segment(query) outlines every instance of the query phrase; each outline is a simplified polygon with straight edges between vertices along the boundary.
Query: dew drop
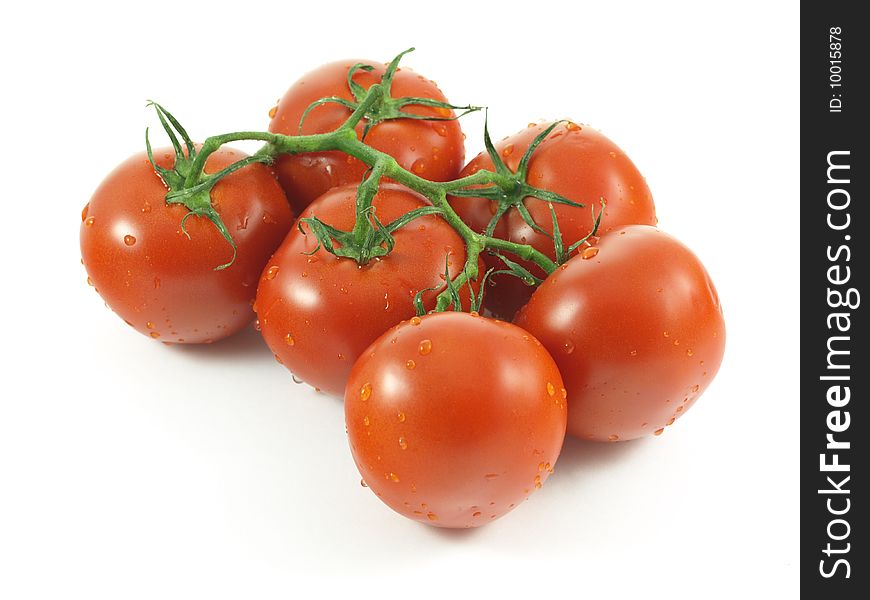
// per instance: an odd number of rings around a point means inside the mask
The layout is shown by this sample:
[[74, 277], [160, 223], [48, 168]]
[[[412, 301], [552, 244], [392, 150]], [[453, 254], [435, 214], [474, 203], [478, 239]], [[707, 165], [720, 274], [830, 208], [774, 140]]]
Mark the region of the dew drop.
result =
[[612, 151], [609, 152], [610, 157], [615, 159], [617, 156], [616, 152]]
[[673, 342], [674, 347], [675, 346], [679, 346], [680, 344], [679, 340], [677, 339], [676, 338]]
[[273, 280], [276, 276], [279, 271], [279, 266], [273, 265], [266, 270], [264, 276], [264, 280]]
[[575, 346], [573, 342], [569, 340], [564, 343], [563, 348], [566, 354], [570, 354], [574, 352], [575, 348]]
[[581, 251], [580, 255], [583, 260], [587, 260], [593, 258], [598, 254], [599, 250], [597, 247], [588, 247]]
[[673, 417], [665, 424], [668, 426], [673, 425], [674, 421], [675, 423], [675, 418]]
[[300, 384], [304, 383], [302, 379], [298, 378], [295, 374], [291, 374], [291, 378], [296, 384]]
[[277, 104], [271, 108], [268, 113], [269, 118], [272, 119], [276, 116], [278, 108]]
[[670, 337], [670, 333], [668, 331], [664, 331], [663, 334], [664, 337], [666, 338]]
[[419, 345], [419, 353], [422, 355], [428, 355], [432, 350], [432, 343], [430, 339], [426, 339], [421, 341]]
[[700, 390], [700, 386], [699, 384], [695, 384], [691, 389], [692, 393], [696, 393]]
[[406, 416], [404, 412], [400, 411], [397, 414], [397, 418], [399, 422], [405, 422], [406, 418]]
[[427, 518], [431, 521], [436, 521], [438, 520], [438, 516], [434, 513], [432, 512], [428, 512], [427, 514]]
[[480, 511], [476, 511], [471, 515], [476, 518], [481, 516], [482, 513]]
[[275, 357], [276, 362], [283, 365], [284, 364], [282, 359], [281, 358], [278, 354], [274, 354], [274, 359]]
[[143, 213], [150, 213], [151, 211], [151, 204], [147, 201], [145, 201], [141, 209], [142, 214]]
[[262, 217], [262, 220], [264, 224], [276, 224], [277, 222], [275, 218], [269, 213], [265, 211]]
[[412, 370], [415, 368], [416, 364], [414, 360], [410, 359], [406, 361], [405, 365], [408, 370]]
[[693, 350], [692, 349], [688, 349], [687, 348], [686, 353], [688, 357], [692, 357], [694, 354]]
[[388, 475], [389, 480], [395, 483], [396, 483], [400, 482], [400, 478], [394, 473], [390, 472]]
[[487, 473], [489, 474], [485, 474], [484, 477], [487, 480], [491, 480], [495, 479], [499, 477], [499, 474], [495, 473]]
[[96, 286], [95, 285], [95, 284], [91, 277], [89, 275], [87, 278], [87, 284], [92, 287]]
[[365, 488], [368, 487], [368, 486], [364, 479], [361, 478], [360, 481], [360, 485]]
[[363, 422], [366, 427], [370, 426], [371, 421], [370, 420], [369, 416], [364, 416]]
[[444, 124], [438, 124], [433, 127], [437, 135], [441, 136], [442, 137], [446, 137], [448, 133], [447, 126]]
[[506, 157], [510, 156], [513, 152], [514, 148], [514, 144], [507, 144], [502, 151], [502, 156]]
[[361, 387], [360, 394], [360, 400], [364, 402], [370, 398], [372, 394], [372, 386], [370, 383], [366, 383]]
[[261, 331], [261, 324], [259, 319], [256, 319], [254, 322], [254, 329], [257, 331]]
[[239, 222], [236, 227], [237, 230], [243, 230], [247, 229], [249, 217], [246, 214], [244, 217], [240, 218]]
[[412, 165], [411, 169], [414, 174], [420, 175], [426, 171], [426, 162], [422, 159], [417, 159]]
[[89, 209], [89, 203], [87, 203], [83, 208], [81, 214], [81, 216], [83, 223], [86, 219], [87, 213]]
[[683, 411], [684, 409], [684, 405], [677, 406], [676, 413], [679, 413]]
[[579, 131], [582, 129], [581, 126], [569, 121], [565, 126], [565, 129], [569, 131]]
[[630, 352], [630, 356], [634, 357], [637, 356], [638, 353], [637, 350], [633, 350], [631, 351]]
[[547, 382], [546, 388], [549, 396], [554, 396], [556, 392], [556, 388], [555, 387], [551, 382]]
[[160, 333], [159, 333], [155, 331], [151, 331], [149, 334], [151, 338], [156, 339], [160, 337]]
[[92, 216], [84, 220], [84, 222], [85, 226], [89, 227], [93, 225], [95, 218]]
[[560, 392], [563, 399], [567, 399], [567, 392], [566, 388], [561, 388]]
[[398, 444], [399, 446], [402, 450], [406, 450], [408, 446], [407, 441], [405, 437], [401, 436], [398, 440]]
[[154, 323], [149, 321], [150, 322], [146, 322], [146, 327], [149, 329], [155, 329], [155, 325]]
[[132, 246], [136, 243], [136, 239], [134, 236], [127, 234], [129, 235], [125, 235], [123, 239], [125, 244], [128, 246]]
[[287, 333], [284, 337], [284, 341], [288, 346], [292, 346], [295, 345], [295, 341], [291, 334]]
[[410, 320], [411, 325], [416, 326], [420, 325], [421, 323], [421, 318], [417, 316], [413, 316]]
[[658, 436], [662, 434], [664, 430], [664, 428], [660, 428], [656, 430], [655, 429], [654, 434], [656, 436]]
[[608, 436], [608, 440], [612, 442], [618, 441], [619, 440], [619, 436], [615, 434], [612, 434]]
[[153, 283], [154, 287], [154, 289], [159, 289], [161, 284], [161, 281], [159, 277], [154, 277]]

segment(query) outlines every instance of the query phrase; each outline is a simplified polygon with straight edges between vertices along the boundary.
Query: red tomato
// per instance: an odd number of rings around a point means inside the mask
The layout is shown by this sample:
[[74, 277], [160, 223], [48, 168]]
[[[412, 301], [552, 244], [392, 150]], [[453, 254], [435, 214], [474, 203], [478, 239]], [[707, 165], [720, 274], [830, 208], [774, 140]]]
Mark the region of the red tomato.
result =
[[[191, 217], [185, 223], [189, 238], [181, 231], [181, 221], [189, 210], [178, 204], [169, 205], [164, 201], [168, 190], [143, 151], [118, 166], [100, 185], [83, 211], [80, 233], [81, 251], [89, 283], [95, 287], [111, 309], [139, 332], [162, 341], [184, 343], [198, 343], [215, 341], [238, 331], [253, 320], [251, 308], [258, 276], [266, 262], [291, 227], [292, 213], [283, 192], [269, 169], [261, 164], [251, 164], [217, 182], [211, 193], [212, 200], [237, 245], [237, 255], [232, 265], [222, 270], [214, 269], [232, 259], [232, 248], [212, 223], [205, 218]], [[243, 153], [224, 147], [207, 158], [205, 173], [214, 173], [245, 157]], [[171, 169], [175, 160], [174, 150], [166, 148], [154, 151], [155, 162], [162, 167]]]
[[411, 519], [440, 527], [477, 527], [505, 514], [539, 488], [551, 472], [561, 450], [566, 424], [565, 392], [559, 371], [547, 351], [528, 333], [513, 325], [469, 313], [437, 313], [405, 321], [376, 340], [355, 364], [345, 394], [346, 423], [353, 457], [366, 484], [392, 509]]
[[[417, 219], [394, 233], [395, 246], [388, 255], [360, 266], [352, 259], [337, 257], [321, 248], [311, 255], [317, 245], [315, 235], [294, 229], [269, 262], [261, 277], [255, 306], [263, 336], [279, 362], [309, 384], [335, 396], [343, 394], [348, 375], [354, 362], [366, 347], [391, 326], [416, 314], [413, 302], [415, 294], [424, 289], [444, 286], [445, 261], [449, 253], [451, 276], [455, 277], [465, 264], [465, 247], [459, 235], [440, 217], [429, 215]], [[341, 230], [350, 231], [354, 226], [356, 186], [351, 185], [332, 189], [309, 206], [299, 218], [316, 216], [326, 223]], [[414, 209], [427, 205], [423, 197], [398, 184], [383, 184], [373, 201], [379, 219], [386, 224]], [[426, 309], [434, 308], [435, 290], [423, 295]]]
[[[591, 127], [568, 122], [557, 126], [535, 150], [529, 163], [527, 181], [530, 185], [557, 193], [585, 206], [581, 208], [560, 204], [553, 204], [565, 248], [584, 237], [592, 230], [594, 224], [592, 209], [600, 210], [600, 198], [605, 198], [606, 206], [600, 228], [601, 233], [629, 224], [655, 225], [657, 221], [652, 195], [642, 175], [624, 152], [604, 135]], [[492, 288], [487, 290], [486, 306], [499, 317], [510, 319], [520, 307], [527, 302], [534, 290], [515, 277], [504, 274], [491, 277]], [[556, 258], [553, 239], [536, 231], [526, 223], [516, 208], [512, 208], [500, 219], [493, 236], [516, 242], [529, 244], [552, 258]], [[496, 149], [509, 169], [515, 172], [524, 153], [536, 136], [542, 133], [551, 123], [535, 124], [495, 144]], [[452, 206], [472, 229], [483, 232], [496, 211], [497, 203], [479, 198], [455, 198], [450, 199]], [[553, 232], [552, 219], [547, 202], [528, 197], [524, 203], [536, 224], [549, 233]], [[493, 162], [485, 151], [473, 159], [462, 171], [460, 176], [470, 175], [482, 169], [493, 170]], [[488, 268], [502, 269], [504, 264], [496, 257], [486, 254], [485, 259]], [[543, 277], [544, 273], [532, 263], [517, 261], [536, 275]]]
[[[430, 180], [445, 181], [456, 178], [465, 159], [464, 138], [458, 120], [444, 121], [429, 121], [408, 119], [382, 121], [371, 129], [365, 139], [367, 144], [394, 157], [402, 167]], [[364, 60], [345, 60], [324, 65], [307, 74], [290, 87], [271, 114], [269, 132], [296, 136], [301, 116], [312, 102], [325, 97], [338, 97], [353, 101], [347, 82], [348, 71], [355, 64], [360, 63], [375, 66], [372, 72], [357, 70], [352, 79], [366, 89], [384, 76], [385, 64]], [[279, 156], [275, 164], [278, 178], [293, 206], [300, 211], [328, 189], [345, 184], [359, 184], [368, 167], [362, 162], [341, 152], [332, 151]], [[399, 68], [392, 80], [391, 97], [422, 97], [447, 102], [435, 83], [406, 68]], [[327, 133], [336, 129], [345, 122], [351, 111], [337, 104], [325, 104], [314, 108], [305, 119], [302, 129], [303, 134]], [[441, 118], [454, 116], [453, 110], [408, 104], [403, 110], [409, 113]], [[357, 126], [358, 137], [363, 133], [364, 121]]]
[[514, 321], [540, 339], [558, 363], [568, 391], [569, 420], [568, 431], [575, 436], [600, 441], [628, 440], [652, 433], [658, 435], [691, 407], [715, 376], [723, 356], [725, 340], [724, 319], [713, 282], [696, 256], [677, 240], [653, 227], [636, 225], [612, 231], [602, 236], [597, 244], [567, 262], [546, 279]]

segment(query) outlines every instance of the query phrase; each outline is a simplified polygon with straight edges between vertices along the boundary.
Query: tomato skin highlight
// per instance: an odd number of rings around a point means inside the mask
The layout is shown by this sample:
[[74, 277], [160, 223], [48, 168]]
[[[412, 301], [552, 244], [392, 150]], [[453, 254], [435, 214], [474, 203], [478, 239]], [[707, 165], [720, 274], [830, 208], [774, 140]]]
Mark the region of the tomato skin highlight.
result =
[[[185, 222], [190, 239], [181, 232], [181, 222], [188, 210], [184, 206], [165, 204], [167, 189], [143, 152], [131, 157], [110, 173], [97, 189], [82, 213], [80, 240], [82, 258], [89, 280], [112, 310], [140, 333], [161, 341], [176, 343], [199, 343], [216, 341], [232, 334], [250, 323], [254, 316], [251, 307], [258, 277], [265, 263], [291, 227], [292, 213], [283, 192], [268, 167], [253, 163], [231, 174], [216, 184], [211, 193], [212, 200], [239, 248], [233, 265], [219, 271], [214, 269], [230, 260], [233, 249], [211, 222], [204, 218], [192, 217]], [[245, 157], [244, 153], [224, 147], [207, 158], [205, 172], [213, 173]], [[174, 165], [174, 149], [164, 148], [154, 150], [155, 162], [166, 169]]]
[[[568, 122], [558, 125], [535, 150], [529, 164], [527, 182], [533, 186], [555, 192], [571, 200], [584, 204], [582, 208], [553, 204], [565, 248], [586, 236], [594, 226], [592, 207], [598, 213], [602, 196], [606, 203], [599, 233], [604, 233], [628, 224], [656, 225], [657, 221], [652, 195], [644, 178], [631, 160], [617, 145], [592, 127]], [[519, 308], [528, 301], [534, 289], [515, 277], [495, 274], [492, 278], [493, 286], [487, 290], [486, 306], [499, 318], [511, 319]], [[511, 208], [501, 219], [494, 232], [495, 237], [531, 245], [552, 259], [556, 258], [553, 240], [530, 227], [515, 208]], [[515, 172], [524, 153], [535, 137], [549, 126], [552, 122], [535, 124], [494, 144], [504, 163]], [[483, 232], [495, 212], [496, 203], [478, 198], [450, 197], [451, 206], [474, 231]], [[548, 203], [532, 198], [526, 198], [525, 204], [535, 223], [549, 234], [554, 233]], [[492, 160], [485, 151], [469, 162], [459, 176], [471, 175], [481, 169], [494, 170]], [[485, 260], [488, 268], [504, 269], [499, 258], [487, 254]], [[536, 275], [544, 277], [544, 272], [531, 262], [517, 261]]]
[[[315, 236], [293, 229], [262, 272], [257, 294], [256, 307], [262, 335], [279, 361], [299, 378], [329, 394], [342, 395], [353, 363], [367, 346], [391, 326], [416, 314], [413, 304], [414, 295], [420, 290], [444, 286], [445, 261], [450, 252], [450, 273], [454, 278], [463, 268], [466, 256], [464, 243], [451, 226], [437, 216], [430, 215], [416, 219], [394, 233], [395, 246], [390, 254], [361, 266], [351, 259], [338, 257], [321, 248], [309, 256], [318, 244]], [[299, 218], [316, 216], [326, 223], [345, 231], [352, 230], [355, 220], [356, 186], [350, 185], [331, 189], [308, 207]], [[399, 184], [381, 184], [373, 202], [377, 216], [385, 224], [427, 203], [422, 196]], [[434, 309], [436, 291], [424, 293], [424, 307]], [[468, 293], [466, 285], [461, 295], [467, 305]]]
[[563, 375], [568, 393], [568, 433], [581, 438], [600, 441], [628, 440], [659, 432], [684, 414], [695, 403], [717, 373], [725, 348], [725, 325], [716, 289], [702, 264], [690, 250], [674, 238], [652, 226], [633, 225], [603, 234], [592, 252], [571, 259], [546, 279], [514, 321], [537, 337], [552, 354]]
[[346, 425], [353, 457], [366, 484], [392, 509], [413, 520], [440, 527], [478, 527], [506, 514], [543, 484], [559, 457], [565, 433], [566, 411], [561, 375], [549, 354], [530, 334], [511, 324], [465, 313], [444, 312], [404, 322], [386, 332], [368, 348], [354, 366], [345, 394]]
[[[382, 121], [371, 129], [365, 139], [367, 144], [394, 157], [403, 168], [429, 180], [448, 181], [457, 177], [465, 159], [464, 138], [458, 120], [444, 121], [430, 121], [407, 119]], [[310, 72], [294, 83], [279, 102], [269, 124], [269, 132], [297, 136], [299, 122], [304, 112], [312, 102], [325, 97], [339, 97], [351, 101], [355, 100], [347, 85], [347, 73], [354, 64], [361, 63], [374, 66], [372, 73], [359, 70], [354, 74], [354, 80], [366, 89], [380, 80], [386, 70], [383, 63], [358, 59], [350, 59], [326, 64]], [[275, 163], [278, 178], [295, 210], [300, 212], [317, 197], [333, 187], [349, 184], [359, 184], [368, 168], [362, 161], [337, 151], [278, 156]], [[391, 97], [424, 97], [447, 102], [435, 83], [402, 66], [393, 77]], [[326, 104], [314, 108], [307, 116], [302, 128], [302, 134], [328, 133], [344, 123], [352, 111], [338, 104]], [[403, 110], [410, 113], [435, 117], [456, 116], [452, 110], [408, 104]], [[364, 121], [356, 127], [358, 138], [363, 134]]]

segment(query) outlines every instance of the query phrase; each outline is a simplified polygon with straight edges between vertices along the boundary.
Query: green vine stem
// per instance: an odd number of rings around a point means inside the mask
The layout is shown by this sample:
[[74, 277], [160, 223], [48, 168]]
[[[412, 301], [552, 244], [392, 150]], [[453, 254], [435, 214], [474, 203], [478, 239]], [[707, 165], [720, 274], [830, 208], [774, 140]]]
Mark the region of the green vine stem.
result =
[[[182, 202], [185, 198], [211, 188], [215, 182], [213, 178], [203, 182], [203, 168], [209, 156], [226, 143], [252, 140], [265, 142], [264, 146], [246, 162], [268, 162], [278, 155], [338, 150], [354, 157], [372, 167], [370, 175], [361, 186], [376, 185], [380, 177], [387, 177], [425, 196], [465, 242], [466, 249], [466, 266], [453, 282], [458, 287], [478, 278], [478, 258], [484, 250], [507, 252], [535, 264], [549, 274], [559, 266], [546, 255], [529, 245], [520, 244], [473, 231], [456, 213], [447, 200], [447, 195], [474, 186], [493, 186], [507, 193], [513, 193], [517, 185], [516, 179], [505, 172], [481, 170], [469, 176], [446, 182], [430, 181], [402, 168], [393, 157], [370, 146], [358, 139], [355, 127], [366, 115], [367, 111], [381, 99], [384, 93], [383, 85], [378, 83], [371, 86], [347, 120], [337, 129], [329, 133], [291, 136], [266, 132], [251, 131], [228, 133], [207, 138], [191, 162], [184, 181], [183, 189], [170, 191], [166, 201]], [[372, 193], [364, 193], [358, 193], [356, 224], [352, 233], [353, 239], [364, 240], [372, 226], [370, 222]], [[436, 310], [445, 310], [453, 301], [447, 289], [437, 297]]]

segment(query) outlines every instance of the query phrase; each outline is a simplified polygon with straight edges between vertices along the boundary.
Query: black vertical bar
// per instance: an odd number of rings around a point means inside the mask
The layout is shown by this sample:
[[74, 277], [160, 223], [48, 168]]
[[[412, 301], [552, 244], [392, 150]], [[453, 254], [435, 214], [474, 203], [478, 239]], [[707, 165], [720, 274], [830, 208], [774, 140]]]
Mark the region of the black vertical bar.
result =
[[870, 23], [858, 16], [863, 3], [819, 2], [802, 3], [801, 26], [801, 366], [801, 589], [807, 598], [869, 598], [866, 522], [867, 496], [857, 490], [867, 487], [866, 461], [868, 434], [866, 405], [869, 401], [870, 362], [865, 299], [867, 277], [870, 228], [867, 151], [870, 128], [865, 112], [869, 111], [867, 41], [870, 36]]

